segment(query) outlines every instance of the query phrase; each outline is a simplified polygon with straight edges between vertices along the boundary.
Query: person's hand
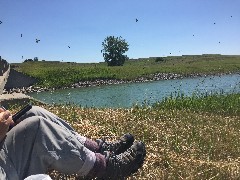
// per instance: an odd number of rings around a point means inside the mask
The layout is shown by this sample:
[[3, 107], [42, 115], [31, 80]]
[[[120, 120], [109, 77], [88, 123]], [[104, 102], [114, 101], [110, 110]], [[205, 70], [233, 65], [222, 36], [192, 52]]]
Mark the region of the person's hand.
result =
[[5, 107], [0, 107], [0, 113], [6, 111], [4, 108]]
[[14, 124], [13, 120], [12, 119], [11, 113], [7, 110], [6, 112], [4, 109], [0, 108], [0, 143], [3, 140], [7, 133], [9, 129], [9, 126]]

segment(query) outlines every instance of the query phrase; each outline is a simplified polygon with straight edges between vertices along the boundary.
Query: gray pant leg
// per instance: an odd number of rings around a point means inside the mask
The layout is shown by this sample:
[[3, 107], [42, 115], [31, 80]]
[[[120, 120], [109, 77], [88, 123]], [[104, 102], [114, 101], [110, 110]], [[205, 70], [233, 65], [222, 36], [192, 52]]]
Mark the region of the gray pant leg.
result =
[[50, 112], [45, 109], [38, 106], [32, 106], [32, 108], [26, 113], [21, 117], [20, 116], [20, 121], [21, 121], [29, 117], [36, 116], [41, 116], [55, 123], [69, 131], [77, 136], [77, 139], [83, 144], [85, 143], [86, 139], [86, 137], [82, 136], [75, 132], [75, 130], [65, 121], [60, 118], [54, 114]]
[[19, 177], [17, 173], [16, 169], [15, 169], [13, 164], [8, 156], [8, 153], [4, 147], [3, 149], [3, 145], [4, 143], [2, 140], [0, 147], [0, 179], [3, 180], [19, 180]]
[[[2, 147], [7, 154], [8, 157], [12, 163], [17, 172], [19, 179], [23, 179], [30, 175], [44, 173], [46, 173], [48, 169], [54, 169], [59, 171], [63, 173], [70, 174], [75, 173], [83, 176], [89, 173], [94, 165], [96, 158], [94, 153], [85, 147], [77, 140], [76, 136], [57, 124], [44, 118], [40, 116], [32, 116], [19, 123], [18, 125], [14, 127], [9, 131]], [[6, 172], [6, 174], [10, 174], [13, 172]]]

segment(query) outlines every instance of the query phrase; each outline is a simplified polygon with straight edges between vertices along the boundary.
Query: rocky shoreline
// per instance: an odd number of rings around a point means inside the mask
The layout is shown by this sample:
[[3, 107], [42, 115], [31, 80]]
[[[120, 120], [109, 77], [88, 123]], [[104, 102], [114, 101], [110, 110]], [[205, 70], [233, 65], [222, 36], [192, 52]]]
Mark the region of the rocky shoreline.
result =
[[[32, 86], [20, 88], [15, 88], [8, 90], [4, 89], [3, 94], [19, 93], [23, 93], [25, 94], [33, 92], [53, 91], [57, 89], [77, 88], [99, 86], [116, 84], [131, 83], [136, 83], [153, 81], [166, 80], [178, 79], [189, 78], [203, 77], [212, 76], [220, 76], [222, 75], [233, 74], [230, 72], [226, 73], [202, 74], [201, 73], [197, 74], [192, 74], [184, 75], [172, 73], [158, 73], [150, 75], [151, 76], [137, 78], [133, 80], [124, 80], [110, 79], [106, 79], [102, 80], [102, 79], [91, 81], [80, 81], [71, 85], [68, 87], [55, 88], [51, 88]], [[233, 73], [235, 74], [239, 74], [240, 72], [236, 72], [238, 73]]]

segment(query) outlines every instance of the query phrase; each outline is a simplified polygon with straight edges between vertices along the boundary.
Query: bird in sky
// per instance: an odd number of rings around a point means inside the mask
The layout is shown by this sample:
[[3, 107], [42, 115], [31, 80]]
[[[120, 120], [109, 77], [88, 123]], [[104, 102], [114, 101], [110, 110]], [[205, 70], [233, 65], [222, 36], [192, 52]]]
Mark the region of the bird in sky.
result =
[[136, 22], [138, 22], [138, 19], [136, 17]]
[[36, 39], [36, 43], [37, 43], [41, 40], [38, 39]]
[[21, 36], [22, 38], [22, 33]]
[[214, 24], [216, 24], [215, 21]]
[[70, 48], [70, 46], [67, 47]]
[[0, 24], [2, 24], [2, 21], [0, 21]]

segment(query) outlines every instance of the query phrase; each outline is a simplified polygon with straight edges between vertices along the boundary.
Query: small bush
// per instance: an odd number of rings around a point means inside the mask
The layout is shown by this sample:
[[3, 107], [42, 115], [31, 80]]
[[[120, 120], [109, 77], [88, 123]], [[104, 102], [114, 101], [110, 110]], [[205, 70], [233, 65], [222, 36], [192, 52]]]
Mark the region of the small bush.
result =
[[163, 62], [164, 60], [164, 58], [162, 57], [157, 57], [155, 60], [155, 62]]

